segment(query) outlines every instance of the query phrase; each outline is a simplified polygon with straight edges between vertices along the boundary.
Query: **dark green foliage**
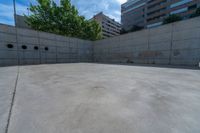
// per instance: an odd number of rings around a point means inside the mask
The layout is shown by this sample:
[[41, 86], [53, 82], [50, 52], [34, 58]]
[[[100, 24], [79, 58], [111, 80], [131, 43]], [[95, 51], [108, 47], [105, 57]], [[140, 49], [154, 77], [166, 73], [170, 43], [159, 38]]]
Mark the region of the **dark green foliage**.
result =
[[86, 20], [83, 16], [79, 16], [78, 13], [77, 9], [72, 5], [71, 6], [70, 0], [60, 0], [60, 4], [59, 6], [52, 0], [37, 0], [38, 4], [39, 5], [32, 5], [31, 3], [30, 8], [31, 14], [30, 16], [26, 16], [25, 15], [27, 24], [36, 30], [40, 30], [45, 32], [49, 32], [62, 35], [81, 38], [83, 39], [96, 40], [101, 39], [101, 29], [99, 25], [96, 21], [90, 21]]
[[200, 16], [200, 7], [198, 8], [197, 8], [196, 12], [190, 16], [191, 18]]
[[127, 31], [126, 31], [123, 27], [120, 32], [120, 34], [125, 34], [129, 32]]
[[134, 24], [130, 30], [124, 30], [126, 29], [122, 28], [120, 34], [124, 34], [137, 31], [144, 29], [144, 27], [139, 26], [135, 25]]
[[131, 28], [130, 32], [138, 31], [144, 29], [144, 27], [139, 26], [135, 25]]
[[166, 24], [176, 22], [182, 20], [182, 19], [183, 18], [178, 15], [175, 14], [171, 15], [164, 19], [163, 24]]
[[197, 7], [196, 14], [200, 16], [200, 6], [198, 9]]

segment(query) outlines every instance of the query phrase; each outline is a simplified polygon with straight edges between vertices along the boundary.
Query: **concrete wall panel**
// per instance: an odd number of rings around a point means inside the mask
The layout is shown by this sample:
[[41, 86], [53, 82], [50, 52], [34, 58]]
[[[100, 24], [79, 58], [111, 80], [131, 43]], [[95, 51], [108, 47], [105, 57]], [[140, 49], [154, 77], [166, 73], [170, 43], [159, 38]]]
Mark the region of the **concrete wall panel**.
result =
[[187, 30], [185, 29], [193, 29], [200, 28], [200, 24], [199, 26], [200, 21], [200, 17], [197, 17], [195, 18], [183, 21], [177, 22], [179, 23], [174, 23], [173, 26], [173, 30], [176, 31], [182, 31], [183, 29]]
[[200, 39], [190, 39], [186, 40], [183, 40], [173, 41], [173, 46], [172, 44], [173, 49], [200, 49]]
[[[33, 30], [17, 28], [10, 26], [4, 25], [0, 25], [0, 66], [18, 65], [18, 61], [20, 66], [21, 65], [28, 65], [32, 64], [49, 63], [58, 63], [79, 62], [81, 57], [83, 59], [80, 61], [92, 61], [93, 59], [93, 46], [91, 41], [87, 41], [79, 39], [66, 37], [49, 33], [35, 31]], [[14, 48], [8, 48], [7, 45], [12, 43], [13, 47]], [[27, 47], [26, 49], [22, 49], [23, 44]], [[35, 46], [39, 47], [37, 48], [39, 49], [35, 49]], [[83, 54], [80, 55], [79, 52]], [[9, 62], [9, 61], [13, 61], [14, 62]], [[47, 48], [49, 49], [44, 49]]]
[[17, 29], [13, 28], [13, 26], [6, 25], [0, 24], [0, 32], [10, 34], [16, 34], [16, 30]]
[[[34, 30], [25, 29], [21, 28], [17, 28], [17, 34], [20, 36], [26, 36], [38, 38], [38, 32]], [[28, 34], [27, 35], [27, 33], [28, 33]]]
[[0, 59], [17, 59], [15, 58], [19, 55], [17, 55], [17, 51], [11, 50], [0, 50]]
[[36, 37], [32, 37], [26, 36], [18, 35], [17, 40], [18, 38], [18, 43], [20, 44], [24, 43], [22, 44], [39, 44], [39, 39]]
[[184, 30], [184, 29], [181, 31], [174, 31], [173, 36], [173, 41], [182, 40], [192, 39], [196, 39], [200, 38], [200, 28], [195, 28], [197, 29], [190, 29]]
[[1, 33], [0, 31], [0, 38], [2, 42], [16, 42], [16, 35], [15, 34]]
[[[42, 32], [26, 29], [15, 28], [15, 27], [4, 25], [0, 25], [0, 66], [15, 65], [19, 64], [24, 65], [46, 63], [57, 63], [80, 62], [91, 62], [122, 63], [137, 63], [160, 64], [187, 65], [196, 66], [200, 61], [200, 17], [192, 19], [162, 26], [152, 29], [148, 29], [115, 37], [97, 41], [93, 42], [85, 40], [74, 38], [66, 37], [49, 33]], [[28, 49], [22, 49], [21, 45], [26, 45]], [[12, 44], [14, 48], [8, 48], [7, 45]], [[37, 45], [38, 50], [33, 49]], [[49, 50], [45, 50], [46, 47]]]
[[55, 34], [48, 33], [44, 32], [38, 32], [40, 40], [41, 39], [45, 39], [52, 40], [56, 40], [56, 38]]
[[167, 42], [154, 43], [150, 43], [149, 48], [149, 50], [153, 50], [151, 51], [156, 50], [156, 51], [163, 50], [170, 50], [171, 44], [171, 42], [169, 41]]
[[[166, 25], [151, 29], [148, 29], [137, 32], [127, 34], [117, 37], [120, 39], [116, 42], [109, 42], [113, 39], [106, 39], [99, 41], [94, 42], [94, 61], [99, 62], [115, 62], [121, 63], [119, 62], [130, 63], [137, 63], [160, 64], [184, 65], [190, 65], [194, 66], [200, 62], [200, 55], [199, 51], [200, 45], [200, 17], [188, 20], [174, 23]], [[113, 45], [118, 44], [118, 49]]]

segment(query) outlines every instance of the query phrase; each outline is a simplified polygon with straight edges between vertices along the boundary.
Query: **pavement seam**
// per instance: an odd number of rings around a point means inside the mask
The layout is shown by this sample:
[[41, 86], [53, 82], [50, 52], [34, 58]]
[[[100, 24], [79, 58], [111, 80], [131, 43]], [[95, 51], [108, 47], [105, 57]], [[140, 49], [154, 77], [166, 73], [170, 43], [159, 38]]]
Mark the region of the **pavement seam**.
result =
[[10, 124], [11, 114], [12, 116], [12, 111], [15, 99], [15, 97], [17, 86], [19, 75], [19, 65], [17, 69], [17, 74], [15, 82], [14, 91], [13, 91], [11, 103], [8, 117], [7, 121], [6, 130], [5, 128], [5, 133], [8, 133], [8, 129]]

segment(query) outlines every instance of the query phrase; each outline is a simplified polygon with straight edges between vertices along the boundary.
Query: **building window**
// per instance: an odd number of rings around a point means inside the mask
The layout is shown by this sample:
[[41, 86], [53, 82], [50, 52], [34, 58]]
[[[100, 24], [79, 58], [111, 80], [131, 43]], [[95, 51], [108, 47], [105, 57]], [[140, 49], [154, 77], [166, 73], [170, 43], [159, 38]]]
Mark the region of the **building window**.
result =
[[170, 12], [172, 13], [169, 14], [176, 14], [188, 11], [188, 7], [180, 9]]
[[196, 9], [197, 7], [197, 5], [195, 4], [193, 5], [188, 7], [188, 10]]
[[170, 8], [172, 8], [183, 5], [187, 3], [192, 2], [192, 0], [182, 0], [179, 2], [175, 3], [171, 5], [170, 4]]
[[156, 23], [147, 25], [147, 28], [152, 28], [162, 25], [162, 22], [160, 22]]

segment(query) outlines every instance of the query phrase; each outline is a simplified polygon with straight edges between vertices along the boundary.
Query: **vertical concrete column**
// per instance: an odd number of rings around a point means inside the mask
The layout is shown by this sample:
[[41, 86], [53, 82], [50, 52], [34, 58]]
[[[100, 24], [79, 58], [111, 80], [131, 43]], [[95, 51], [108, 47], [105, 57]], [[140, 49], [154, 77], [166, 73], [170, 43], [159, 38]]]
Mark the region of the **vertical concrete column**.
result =
[[172, 52], [173, 48], [173, 40], [174, 28], [174, 24], [172, 22], [171, 27], [171, 35], [170, 46], [170, 50], [169, 59], [169, 63], [167, 64], [171, 65], [172, 58], [172, 54], [173, 50]]
[[18, 30], [15, 26], [15, 33], [16, 31], [15, 37], [16, 35], [16, 39], [17, 53], [17, 61], [18, 65], [17, 63], [18, 67], [20, 64], [20, 58], [19, 54], [20, 56], [19, 49], [19, 45], [18, 41], [19, 43], [18, 38]]
[[[147, 37], [147, 51], [150, 51], [150, 29], [147, 29], [148, 32]], [[148, 57], [147, 61], [149, 65], [150, 63], [150, 59]]]
[[58, 46], [56, 46], [56, 63], [58, 63]]
[[39, 48], [39, 64], [41, 64], [41, 39], [39, 35], [39, 31], [37, 31], [38, 40]]

